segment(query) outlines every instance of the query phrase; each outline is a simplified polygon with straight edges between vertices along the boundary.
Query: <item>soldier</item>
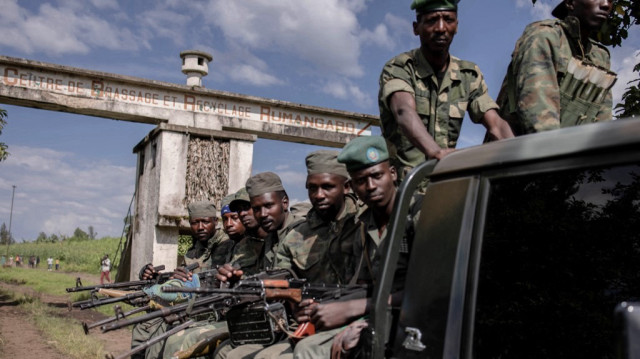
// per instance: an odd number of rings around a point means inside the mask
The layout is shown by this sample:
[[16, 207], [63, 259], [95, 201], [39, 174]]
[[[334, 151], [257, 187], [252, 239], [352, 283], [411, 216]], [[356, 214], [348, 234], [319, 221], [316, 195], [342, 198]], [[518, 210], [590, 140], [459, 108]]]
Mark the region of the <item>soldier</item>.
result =
[[386, 139], [392, 164], [397, 169], [400, 180], [414, 167], [427, 159], [435, 158], [440, 159], [455, 149], [465, 111], [469, 113], [471, 121], [485, 125], [492, 140], [514, 137], [509, 126], [497, 113], [498, 106], [489, 95], [481, 70], [472, 62], [461, 60], [449, 54], [449, 48], [458, 27], [457, 6], [458, 0], [414, 0], [411, 6], [416, 12], [416, 20], [413, 24], [414, 34], [420, 38], [420, 48], [398, 55], [385, 64], [379, 82], [379, 103], [382, 134]]
[[[184, 261], [186, 266], [195, 263], [201, 264], [194, 272], [200, 272], [225, 263], [233, 247], [233, 241], [230, 241], [224, 232], [216, 230], [217, 215], [215, 205], [209, 201], [199, 201], [188, 204], [189, 220], [192, 233], [192, 245], [185, 255]], [[153, 320], [135, 325], [132, 332], [132, 348], [141, 344], [153, 337], [166, 332], [168, 326], [161, 317]], [[134, 355], [135, 358], [157, 358], [161, 356], [164, 349], [165, 340], [148, 347], [145, 351]], [[143, 279], [153, 278], [157, 274], [150, 263], [141, 269], [139, 277]], [[187, 273], [178, 268], [175, 277], [187, 281], [192, 280], [191, 273]]]
[[[388, 151], [384, 139], [378, 136], [371, 137], [359, 137], [352, 140], [345, 146], [338, 157], [338, 161], [345, 164], [351, 177], [352, 188], [358, 198], [367, 205], [361, 208], [357, 215], [364, 237], [356, 241], [357, 247], [355, 252], [361, 256], [364, 263], [361, 267], [358, 276], [358, 283], [373, 285], [380, 268], [381, 249], [387, 234], [387, 228], [396, 197], [395, 181], [397, 177], [395, 168], [390, 164]], [[294, 349], [294, 358], [312, 358], [329, 357], [333, 341], [337, 339], [342, 346], [342, 326], [354, 322], [370, 311], [370, 298], [339, 302], [317, 303], [309, 306], [309, 317], [317, 329], [326, 331], [301, 340]], [[408, 262], [410, 249], [413, 238], [413, 223], [418, 219], [422, 196], [416, 195], [411, 206], [409, 220], [403, 244], [400, 250], [400, 258], [395, 276], [392, 300], [392, 305], [399, 305], [401, 298], [401, 291]], [[355, 326], [360, 330], [367, 325], [356, 321]], [[353, 343], [349, 341], [349, 345], [340, 349], [350, 350]], [[359, 335], [359, 330], [354, 333]]]
[[[264, 240], [258, 240], [254, 238], [246, 238], [236, 245], [235, 252], [231, 262], [218, 270], [218, 277], [221, 281], [225, 281], [240, 277], [245, 274], [249, 274], [245, 268], [258, 269], [257, 272], [274, 267], [276, 251], [281, 241], [301, 219], [288, 212], [289, 200], [279, 176], [271, 172], [264, 172], [251, 177], [246, 183], [246, 188], [250, 201], [251, 208], [256, 221], [264, 231], [268, 233]], [[233, 358], [254, 357], [256, 353], [262, 351], [260, 357], [278, 357], [283, 350], [289, 350], [287, 345], [270, 347], [265, 351], [263, 345], [242, 345], [232, 350], [229, 342], [225, 342], [216, 352], [216, 358]]]
[[520, 135], [599, 121], [608, 121], [612, 119], [612, 98], [610, 89], [614, 83], [617, 76], [610, 70], [610, 56], [608, 50], [601, 44], [589, 37], [602, 26], [612, 9], [612, 0], [563, 0], [551, 13], [558, 19], [535, 22], [527, 26], [516, 44], [498, 99], [501, 109], [500, 113], [508, 121], [516, 135]]
[[[244, 239], [245, 228], [242, 222], [238, 213], [230, 209], [230, 204], [236, 197], [237, 193], [233, 193], [225, 197], [224, 197], [221, 203], [221, 213], [223, 228], [224, 231], [231, 240], [235, 243], [239, 242], [243, 237]], [[227, 263], [231, 259], [229, 255], [229, 258], [224, 262]]]

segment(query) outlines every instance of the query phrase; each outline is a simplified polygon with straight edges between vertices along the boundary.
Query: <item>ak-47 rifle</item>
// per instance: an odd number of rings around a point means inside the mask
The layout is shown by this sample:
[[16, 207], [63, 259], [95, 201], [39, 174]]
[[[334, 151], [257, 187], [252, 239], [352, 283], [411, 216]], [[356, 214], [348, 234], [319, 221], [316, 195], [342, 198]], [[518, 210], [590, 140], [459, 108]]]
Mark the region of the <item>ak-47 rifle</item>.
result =
[[[205, 294], [231, 295], [236, 299], [235, 303], [231, 302], [231, 307], [226, 312], [226, 318], [230, 334], [231, 341], [234, 346], [246, 344], [271, 344], [279, 338], [279, 333], [287, 333], [290, 337], [299, 339], [315, 333], [315, 328], [311, 322], [302, 323], [295, 332], [289, 334], [285, 311], [281, 303], [273, 303], [273, 301], [282, 300], [298, 303], [305, 299], [313, 299], [318, 302], [337, 301], [365, 298], [367, 294], [367, 286], [361, 285], [346, 285], [312, 284], [303, 279], [251, 279], [239, 281], [234, 288], [212, 288], [208, 287], [192, 288], [170, 287], [161, 288], [165, 292], [183, 292]], [[265, 333], [262, 337], [260, 333]], [[261, 327], [260, 322], [264, 323]]]
[[111, 317], [91, 323], [90, 324], [86, 322], [82, 322], [83, 329], [86, 335], [88, 335], [90, 329], [97, 327], [102, 326], [117, 320], [125, 318], [134, 314], [140, 313], [151, 309], [150, 305], [145, 306], [136, 308], [126, 312], [123, 312], [121, 307], [119, 305], [115, 305], [114, 308], [115, 316]]
[[[81, 278], [76, 278], [76, 283], [75, 287], [66, 288], [67, 293], [68, 292], [93, 291], [99, 289], [126, 289], [133, 290], [140, 289], [143, 287], [165, 281], [174, 273], [172, 272], [165, 273], [160, 273], [155, 279], [133, 281], [103, 284], [87, 286], [83, 286]], [[164, 264], [159, 266], [153, 267], [154, 271], [160, 271], [165, 269]]]
[[147, 341], [139, 345], [127, 352], [122, 354], [115, 358], [114, 355], [109, 353], [105, 355], [105, 359], [123, 359], [127, 358], [136, 353], [145, 349], [150, 346], [163, 340], [172, 335], [173, 335], [195, 323], [193, 320], [189, 320], [175, 327], [159, 336], [153, 337]]
[[[155, 279], [105, 284], [90, 286], [81, 286], [80, 278], [77, 278], [76, 287], [72, 288], [66, 288], [67, 292], [71, 292], [91, 290], [90, 299], [78, 301], [69, 304], [69, 310], [77, 306], [82, 310], [119, 302], [125, 302], [135, 306], [140, 305], [144, 305], [149, 302], [149, 298], [141, 289], [149, 286], [166, 282], [175, 272], [159, 273]], [[189, 272], [199, 267], [199, 263], [194, 263], [184, 268]], [[164, 269], [164, 265], [153, 267], [156, 271]], [[130, 291], [114, 289], [113, 288], [127, 289]], [[101, 294], [105, 297], [99, 297], [98, 294]]]

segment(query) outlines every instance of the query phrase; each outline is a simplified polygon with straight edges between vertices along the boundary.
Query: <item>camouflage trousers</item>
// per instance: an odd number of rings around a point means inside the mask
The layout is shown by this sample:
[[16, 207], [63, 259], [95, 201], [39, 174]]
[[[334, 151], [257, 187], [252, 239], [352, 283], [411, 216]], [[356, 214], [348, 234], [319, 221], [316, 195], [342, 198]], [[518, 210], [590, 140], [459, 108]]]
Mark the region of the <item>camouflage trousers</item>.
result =
[[[161, 335], [166, 332], [168, 327], [163, 318], [158, 318], [151, 320], [135, 325], [132, 331], [132, 336], [131, 347], [134, 348], [156, 336]], [[164, 346], [164, 341], [162, 341], [145, 349], [145, 350], [132, 355], [132, 359], [156, 359], [161, 357]]]
[[[186, 351], [190, 349], [195, 349], [198, 353], [203, 348], [209, 344], [209, 354], [200, 357], [213, 357], [213, 353], [218, 343], [214, 337], [227, 339], [227, 323], [224, 321], [211, 323], [206, 321], [202, 321], [167, 338], [163, 355], [163, 359], [170, 359], [176, 357], [175, 354], [180, 351]], [[188, 356], [191, 358], [196, 358], [196, 356]], [[214, 341], [209, 343], [212, 340]]]
[[289, 343], [287, 339], [269, 346], [254, 344], [242, 345], [235, 348], [232, 347], [229, 341], [227, 341], [221, 344], [215, 354], [215, 359], [249, 359], [253, 358], [258, 359], [273, 359], [277, 358], [288, 359], [292, 359], [293, 357], [291, 345]]
[[303, 339], [296, 344], [293, 354], [294, 359], [306, 359], [329, 358], [331, 357], [331, 350], [334, 337], [344, 329], [344, 327], [334, 329], [320, 332]]

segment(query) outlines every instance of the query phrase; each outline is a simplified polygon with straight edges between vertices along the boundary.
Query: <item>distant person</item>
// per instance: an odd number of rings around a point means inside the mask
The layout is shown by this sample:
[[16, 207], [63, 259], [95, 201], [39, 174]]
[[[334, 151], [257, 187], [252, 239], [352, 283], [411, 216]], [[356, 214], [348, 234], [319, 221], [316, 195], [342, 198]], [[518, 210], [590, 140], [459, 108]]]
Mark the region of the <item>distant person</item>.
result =
[[59, 269], [59, 259], [56, 259], [55, 262], [55, 270], [58, 271]]
[[107, 283], [111, 283], [109, 275], [110, 275], [111, 263], [107, 253], [105, 254], [101, 261], [101, 272], [100, 283], [104, 285], [104, 280], [106, 277]]
[[36, 259], [35, 264], [36, 268], [37, 268], [40, 262], [40, 257], [38, 256], [36, 256]]
[[22, 266], [21, 265], [20, 259], [21, 261], [21, 259], [19, 255], [16, 255], [15, 259], [16, 267]]
[[520, 135], [596, 122], [612, 120], [612, 95], [610, 89], [616, 81], [616, 74], [610, 71], [610, 54], [606, 47], [591, 37], [606, 21], [613, 7], [612, 0], [564, 0], [551, 12], [556, 19], [535, 22], [527, 26], [515, 46], [497, 101], [501, 108], [500, 114], [509, 123], [515, 135]]
[[48, 271], [52, 271], [53, 263], [53, 258], [49, 257], [47, 259]]

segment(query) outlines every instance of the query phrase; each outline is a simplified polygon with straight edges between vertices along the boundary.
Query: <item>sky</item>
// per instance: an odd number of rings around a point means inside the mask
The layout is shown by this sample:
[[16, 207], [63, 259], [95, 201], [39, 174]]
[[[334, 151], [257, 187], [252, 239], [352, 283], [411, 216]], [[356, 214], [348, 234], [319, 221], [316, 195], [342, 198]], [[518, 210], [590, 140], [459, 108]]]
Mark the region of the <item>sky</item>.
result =
[[[263, 0], [241, 1], [208, 0], [196, 1], [160, 0], [89, 0], [30, 1], [0, 0], [0, 55], [9, 56], [184, 85], [187, 79], [181, 72], [180, 51], [195, 49], [211, 53], [214, 59], [202, 84], [207, 88], [347, 111], [378, 115], [377, 99], [379, 74], [384, 63], [397, 54], [420, 46], [412, 31], [413, 12], [409, 9], [411, 0]], [[136, 157], [131, 150], [155, 126], [0, 104], [8, 113], [8, 123], [0, 136], [0, 141], [9, 145], [10, 158], [0, 163], [0, 222], [10, 226], [12, 186], [16, 186], [11, 223], [14, 240], [34, 240], [39, 233], [71, 235], [76, 227], [84, 229], [93, 226], [98, 236], [120, 236], [134, 190]], [[539, 0], [534, 7], [529, 0], [463, 0], [459, 6], [459, 28], [451, 48], [452, 55], [477, 63], [483, 72], [492, 97], [496, 98], [515, 43], [527, 23], [548, 18], [558, 0]], [[306, 154], [321, 147], [260, 139], [254, 145], [253, 172], [274, 171], [281, 176], [292, 203], [306, 200], [304, 159]], [[612, 68], [620, 76], [614, 90], [614, 103], [618, 102], [628, 81], [633, 80], [632, 67], [639, 61], [640, 30], [636, 25], [622, 47], [611, 48]], [[472, 124], [466, 117], [458, 148], [481, 144], [485, 128]]]

